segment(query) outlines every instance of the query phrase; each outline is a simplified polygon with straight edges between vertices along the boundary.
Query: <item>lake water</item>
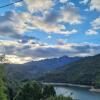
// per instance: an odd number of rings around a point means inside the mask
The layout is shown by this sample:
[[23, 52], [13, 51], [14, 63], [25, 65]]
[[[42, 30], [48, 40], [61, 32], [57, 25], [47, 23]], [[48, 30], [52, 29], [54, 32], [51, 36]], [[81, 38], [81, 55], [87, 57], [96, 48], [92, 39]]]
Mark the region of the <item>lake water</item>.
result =
[[82, 100], [100, 100], [100, 93], [92, 92], [85, 88], [73, 87], [69, 86], [71, 87], [67, 86], [69, 87], [55, 87], [55, 89], [57, 93], [57, 95], [71, 96], [72, 97], [75, 99]]

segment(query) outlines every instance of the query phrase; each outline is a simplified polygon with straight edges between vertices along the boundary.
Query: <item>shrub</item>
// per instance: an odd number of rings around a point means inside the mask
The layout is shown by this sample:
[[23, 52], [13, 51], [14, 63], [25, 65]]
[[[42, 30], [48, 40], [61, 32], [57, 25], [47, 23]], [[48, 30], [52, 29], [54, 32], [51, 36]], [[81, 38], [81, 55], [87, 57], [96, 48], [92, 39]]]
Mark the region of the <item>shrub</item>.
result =
[[45, 100], [74, 100], [70, 97], [58, 96], [54, 96], [56, 97], [51, 97]]
[[4, 80], [4, 66], [0, 64], [0, 100], [7, 100], [7, 92], [6, 94], [7, 91]]
[[46, 98], [50, 97], [51, 96], [55, 96], [56, 94], [54, 87], [51, 85], [45, 85], [43, 89], [43, 97]]
[[42, 89], [39, 83], [38, 83], [34, 81], [35, 82], [29, 82], [24, 85], [19, 91], [16, 96], [14, 100], [40, 100], [40, 99], [42, 96], [41, 92], [42, 94]]

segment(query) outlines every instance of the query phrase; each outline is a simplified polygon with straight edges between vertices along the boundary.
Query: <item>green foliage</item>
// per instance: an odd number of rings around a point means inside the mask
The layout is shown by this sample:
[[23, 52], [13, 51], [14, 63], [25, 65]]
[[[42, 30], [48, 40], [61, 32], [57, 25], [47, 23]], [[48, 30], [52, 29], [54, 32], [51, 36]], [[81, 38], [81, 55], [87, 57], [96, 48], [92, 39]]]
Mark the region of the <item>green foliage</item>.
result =
[[74, 100], [70, 97], [58, 96], [54, 96], [56, 97], [51, 97], [45, 100]]
[[5, 60], [5, 55], [1, 55], [3, 56], [0, 56], [0, 62], [4, 62]]
[[100, 88], [100, 79], [98, 80], [96, 80], [95, 83], [95, 88]]
[[40, 84], [39, 84], [36, 82], [29, 82], [25, 84], [20, 90], [16, 96], [14, 100], [40, 100], [41, 96], [42, 98], [41, 92], [42, 94], [42, 90]]
[[6, 89], [4, 82], [4, 66], [2, 65], [0, 65], [0, 100], [7, 100]]
[[43, 97], [46, 98], [50, 97], [51, 96], [55, 96], [56, 94], [56, 93], [53, 86], [51, 85], [45, 85], [43, 89]]
[[21, 88], [20, 89], [15, 97], [15, 99], [13, 100], [74, 100], [70, 97], [56, 96], [56, 93], [53, 86], [51, 85], [43, 85], [38, 83], [34, 81], [30, 82], [25, 83], [23, 87]]
[[17, 93], [17, 92], [19, 89], [20, 87], [21, 89], [22, 84], [20, 82], [14, 81], [9, 81], [11, 80], [7, 81], [8, 92], [9, 94], [8, 93], [9, 99], [9, 100], [13, 100], [13, 99]]
[[55, 96], [56, 94], [56, 93], [53, 86], [51, 85], [41, 85], [41, 84], [34, 81], [30, 82], [32, 81], [25, 83], [23, 87], [19, 89], [18, 93], [17, 94], [14, 99], [15, 100], [36, 100], [45, 99], [51, 96]]

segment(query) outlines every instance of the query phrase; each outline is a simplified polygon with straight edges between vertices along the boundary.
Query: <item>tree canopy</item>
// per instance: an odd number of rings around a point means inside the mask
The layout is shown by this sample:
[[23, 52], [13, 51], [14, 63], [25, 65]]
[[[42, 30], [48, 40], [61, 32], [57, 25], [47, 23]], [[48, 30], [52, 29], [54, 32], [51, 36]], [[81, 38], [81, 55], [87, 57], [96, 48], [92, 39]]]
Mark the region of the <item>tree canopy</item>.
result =
[[4, 81], [4, 67], [1, 63], [0, 65], [0, 100], [7, 100], [7, 96], [6, 91], [7, 93]]

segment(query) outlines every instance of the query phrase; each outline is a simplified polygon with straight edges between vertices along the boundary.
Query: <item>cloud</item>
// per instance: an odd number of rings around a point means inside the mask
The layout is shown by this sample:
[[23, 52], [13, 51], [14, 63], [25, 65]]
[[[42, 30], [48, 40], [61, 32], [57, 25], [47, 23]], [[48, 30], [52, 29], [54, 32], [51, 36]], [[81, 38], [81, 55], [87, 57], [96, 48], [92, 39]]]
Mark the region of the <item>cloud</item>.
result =
[[62, 9], [61, 12], [61, 16], [59, 20], [62, 22], [72, 24], [70, 25], [75, 24], [73, 25], [77, 24], [81, 24], [83, 19], [83, 17], [81, 17], [79, 13], [78, 13], [76, 9], [78, 9], [74, 7], [76, 6], [71, 6], [66, 9]]
[[65, 3], [69, 1], [70, 0], [59, 0], [60, 3]]
[[62, 45], [66, 44], [65, 43], [63, 39], [58, 39], [57, 42], [57, 44]]
[[64, 23], [66, 23], [70, 25], [72, 25], [81, 24], [83, 19], [82, 15], [81, 17], [80, 15], [77, 11], [76, 9], [78, 9], [73, 5], [75, 4], [69, 3], [68, 4], [67, 9], [66, 7], [62, 9], [61, 9], [58, 11], [54, 11], [46, 12], [43, 17], [43, 19], [39, 19], [38, 23], [41, 23], [37, 25], [39, 25], [39, 27], [40, 27], [44, 30], [46, 31], [44, 32], [51, 33], [66, 34], [72, 34], [77, 32], [77, 30], [75, 29], [71, 29], [73, 30], [68, 31], [64, 25]]
[[27, 41], [31, 39], [35, 40], [37, 38], [30, 36], [25, 36], [24, 33], [31, 30], [32, 29], [33, 29], [31, 25], [29, 23], [30, 20], [29, 19], [31, 18], [30, 14], [26, 13], [17, 13], [13, 11], [8, 11], [7, 13], [6, 11], [4, 15], [0, 15], [0, 24], [1, 22], [0, 27], [0, 36], [4, 36], [5, 38], [5, 39], [9, 37], [10, 38], [14, 39], [18, 39], [22, 40]]
[[24, 0], [25, 3], [28, 9], [31, 13], [38, 12], [40, 11], [41, 12], [47, 11], [52, 8], [54, 4], [53, 1], [54, 0]]
[[[56, 40], [57, 44], [54, 44], [50, 45], [46, 43], [42, 43], [34, 37], [25, 36], [25, 33], [27, 33], [31, 31], [31, 33], [35, 31], [33, 30], [38, 30], [47, 33], [49, 39], [54, 39], [52, 34], [58, 34], [57, 37], [58, 38], [59, 37], [58, 35], [64, 35], [64, 36], [72, 34], [78, 33], [78, 30], [74, 28], [78, 26], [75, 25], [81, 25], [85, 17], [80, 15], [83, 14], [79, 12], [78, 9], [75, 4], [67, 0], [59, 0], [57, 3], [62, 3], [64, 4], [60, 4], [55, 11], [56, 3], [57, 0], [24, 0], [23, 3], [18, 3], [14, 6], [18, 7], [22, 7], [20, 11], [20, 9], [15, 9], [18, 11], [10, 11], [3, 13], [5, 14], [0, 15], [0, 36], [6, 37], [4, 38], [6, 39], [11, 38], [11, 40], [7, 40], [0, 41], [0, 46], [1, 48], [4, 47], [5, 49], [6, 54], [9, 58], [11, 56], [15, 58], [16, 59], [21, 58], [23, 58], [19, 60], [24, 60], [24, 58], [32, 60], [32, 59], [36, 60], [50, 58], [58, 57], [66, 55], [71, 56], [85, 56], [94, 55], [100, 53], [100, 45], [95, 44], [83, 43], [66, 43], [66, 41], [62, 39]], [[90, 29], [87, 30], [86, 34], [90, 35], [94, 35], [98, 34], [98, 30], [100, 29], [100, 17], [98, 17], [90, 23], [91, 25]], [[99, 11], [99, 0], [90, 0], [92, 1], [85, 0], [81, 0], [81, 3], [88, 4], [90, 5], [90, 9]], [[63, 7], [60, 6], [61, 5], [63, 5]], [[14, 41], [12, 41], [13, 38]]]
[[10, 62], [9, 63], [17, 64], [21, 64], [26, 63], [33, 60], [31, 57], [21, 57], [14, 55], [6, 55], [6, 59]]
[[[59, 57], [67, 55], [68, 56], [74, 57], [75, 56], [90, 56], [100, 53], [100, 45], [98, 44], [82, 43], [63, 43], [62, 45], [60, 44], [50, 45], [39, 42], [29, 42], [25, 44], [21, 42], [13, 41], [0, 41], [0, 45], [1, 49], [3, 46], [5, 49], [5, 54], [10, 57], [11, 55], [13, 56], [17, 56], [15, 57], [17, 61], [17, 58], [21, 58], [19, 59], [23, 58], [23, 62], [24, 60], [26, 61], [30, 59], [30, 60], [34, 59], [32, 60], [37, 60], [51, 58]], [[24, 58], [30, 58], [26, 60]]]
[[61, 7], [59, 11], [53, 11], [45, 13], [44, 18], [47, 22], [52, 22], [65, 23], [72, 25], [81, 24], [84, 18], [79, 14], [78, 9], [75, 5], [74, 3], [70, 2], [68, 2], [66, 6]]
[[[31, 26], [32, 28], [37, 29], [38, 29], [47, 33], [54, 33], [58, 34], [67, 35], [72, 34], [77, 32], [77, 30], [73, 29], [71, 31], [67, 30], [66, 29], [64, 25], [62, 24], [61, 24], [54, 22], [51, 21], [51, 23], [47, 20], [49, 19], [44, 19], [44, 17], [35, 16], [31, 16], [31, 21], [30, 19]], [[52, 18], [52, 20], [53, 20], [53, 19]]]
[[[74, 57], [77, 56], [81, 57], [92, 56], [100, 53], [100, 45], [94, 44], [82, 43], [84, 44], [78, 44], [72, 43], [74, 44], [68, 43], [70, 44], [65, 44], [61, 46], [62, 45], [44, 45], [40, 46], [42, 45], [35, 46], [30, 49], [29, 48], [25, 49], [25, 48], [23, 49], [20, 45], [20, 49], [19, 49], [21, 53], [22, 54], [17, 54], [20, 53], [16, 51], [16, 56], [15, 54], [13, 55], [12, 53], [8, 55], [7, 56], [8, 60], [9, 58], [12, 63], [13, 60], [13, 63], [24, 63], [28, 61], [34, 60], [38, 60], [45, 59], [54, 58], [63, 56], [67, 55], [66, 56]], [[23, 62], [20, 62], [21, 61]]]
[[80, 0], [80, 4], [85, 4], [85, 5], [90, 1], [88, 0]]
[[53, 37], [50, 35], [49, 34], [47, 38], [50, 39]]
[[[84, 56], [94, 55], [98, 53], [100, 53], [100, 49], [99, 51], [100, 45], [92, 44], [83, 44], [85, 43], [81, 44], [77, 44], [73, 43], [74, 44], [68, 43], [67, 44], [59, 45], [61, 44], [55, 45], [47, 45], [41, 46], [41, 45], [34, 47], [33, 46], [30, 50], [30, 52], [28, 52], [28, 55], [32, 56], [33, 55], [34, 55], [33, 58], [37, 59], [35, 58], [40, 59], [41, 58], [42, 60], [42, 58], [46, 59], [49, 58], [53, 58], [63, 56], [65, 55], [70, 56], [77, 56], [86, 55]], [[24, 52], [25, 55], [27, 52], [27, 50], [22, 51]]]
[[32, 24], [33, 27], [37, 29], [41, 29], [40, 30], [45, 32], [48, 33], [54, 33], [58, 34], [67, 35], [72, 34], [77, 32], [78, 31], [74, 29], [70, 31], [66, 30], [64, 25], [55, 23], [51, 23], [51, 24], [44, 21], [40, 18], [38, 18], [38, 19], [33, 21]]
[[15, 2], [15, 7], [19, 7], [23, 6], [23, 3], [21, 2], [17, 2], [16, 4]]
[[100, 11], [100, 0], [91, 0], [90, 5], [90, 10], [95, 10]]
[[[43, 0], [45, 2], [42, 2], [42, 0], [32, 0], [34, 1], [30, 0], [30, 2], [28, 0], [24, 2], [26, 2], [31, 3], [30, 6], [28, 3], [27, 6], [28, 4], [30, 8], [32, 4], [32, 6], [31, 10], [31, 12], [33, 8], [34, 10], [34, 12], [38, 12], [38, 11], [42, 13], [43, 16], [38, 15], [36, 16], [29, 13], [30, 14], [27, 16], [31, 16], [27, 18], [26, 16], [26, 18], [30, 20], [26, 23], [29, 25], [29, 28], [34, 29], [38, 29], [47, 33], [48, 33], [65, 34], [63, 35], [67, 34], [72, 34], [77, 32], [77, 30], [75, 29], [67, 30], [65, 26], [64, 27], [64, 23], [67, 23], [71, 25], [74, 24], [74, 25], [76, 24], [80, 24], [82, 23], [82, 19], [83, 19], [79, 14], [76, 9], [75, 5], [73, 3], [69, 2], [67, 6], [68, 7], [58, 11], [54, 11], [53, 9], [54, 2], [51, 0]], [[43, 8], [47, 6], [46, 5], [44, 6], [44, 5], [46, 2], [52, 2], [52, 5], [53, 6], [48, 6], [48, 10], [47, 8]], [[35, 9], [34, 7], [36, 7], [36, 11]], [[32, 3], [33, 1], [35, 3]], [[51, 9], [52, 7], [52, 10], [49, 9]], [[51, 4], [51, 3], [48, 3], [50, 4]], [[34, 6], [35, 5], [37, 6]]]
[[47, 33], [65, 34], [64, 35], [76, 33], [78, 31], [75, 29], [69, 30], [68, 31], [64, 25], [64, 23], [67, 23], [72, 25], [73, 24], [81, 24], [82, 20], [82, 17], [77, 13], [76, 8], [72, 5], [68, 5], [71, 6], [67, 9], [63, 9], [59, 11], [48, 11], [44, 13], [43, 17], [37, 16], [32, 16], [32, 24], [34, 28], [39, 29], [42, 31], [46, 32]]
[[9, 11], [4, 14], [6, 15], [0, 15], [0, 22], [3, 23], [10, 20], [10, 19], [13, 15], [13, 13]]
[[1, 14], [0, 19], [0, 23], [1, 21], [0, 28], [0, 35], [14, 36], [20, 36], [22, 32], [23, 34], [27, 29], [25, 22], [22, 21], [21, 18], [22, 15], [20, 14], [14, 13], [16, 12], [9, 12], [11, 11], [7, 12], [6, 11], [5, 15], [2, 16]]
[[94, 20], [91, 22], [91, 24], [93, 28], [93, 29], [97, 30], [100, 29], [100, 16], [98, 17]]
[[80, 0], [80, 4], [82, 4], [87, 5], [87, 3], [90, 9], [91, 12], [93, 10], [100, 11], [100, 0]]
[[92, 29], [90, 29], [85, 33], [88, 35], [97, 35], [98, 33], [98, 32]]
[[61, 16], [59, 11], [52, 11], [48, 12], [45, 12], [44, 17], [44, 21], [48, 23], [57, 23], [59, 19], [60, 15]]
[[76, 33], [77, 31], [76, 29], [68, 30], [66, 30], [65, 26], [62, 24], [55, 22], [57, 21], [52, 20], [57, 18], [54, 18], [52, 19], [51, 24], [48, 20], [50, 17], [50, 20], [53, 15], [51, 16], [48, 15], [48, 18], [46, 15], [46, 18], [38, 16], [35, 16], [27, 12], [23, 12], [19, 13], [15, 12], [7, 12], [2, 16], [1, 14], [0, 19], [0, 20], [2, 24], [0, 26], [0, 35], [4, 35], [9, 36], [14, 38], [18, 38], [22, 37], [22, 36], [25, 32], [30, 31], [36, 29], [38, 29], [47, 33], [53, 33], [65, 35], [72, 34]]
[[98, 30], [100, 30], [100, 17], [98, 17], [89, 24], [91, 24], [91, 28], [86, 31], [86, 34], [89, 35], [95, 35], [99, 34]]

